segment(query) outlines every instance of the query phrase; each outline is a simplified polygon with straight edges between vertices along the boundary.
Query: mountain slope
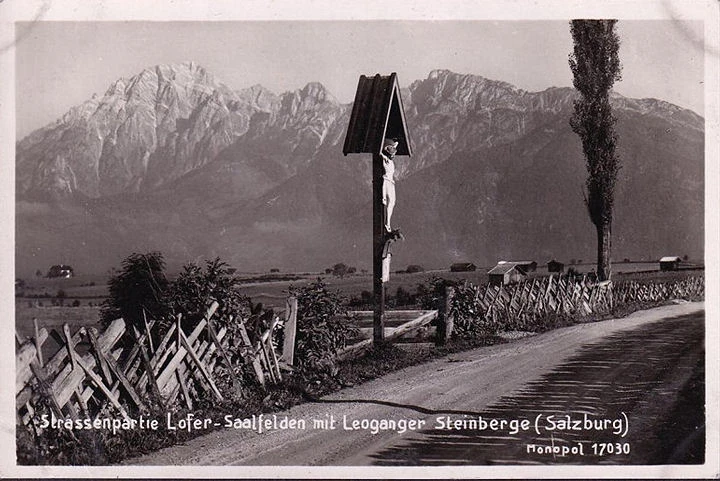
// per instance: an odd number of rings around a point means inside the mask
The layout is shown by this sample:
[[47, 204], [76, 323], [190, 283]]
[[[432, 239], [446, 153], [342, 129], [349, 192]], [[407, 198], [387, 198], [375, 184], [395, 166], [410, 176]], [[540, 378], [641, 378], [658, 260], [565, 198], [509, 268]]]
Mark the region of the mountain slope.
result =
[[[364, 267], [371, 265], [370, 155], [341, 156], [351, 106], [339, 104], [320, 83], [312, 83], [300, 90], [276, 95], [258, 86], [235, 93], [194, 63], [151, 68], [128, 81], [117, 81], [102, 99], [93, 99], [69, 112], [63, 119], [28, 136], [18, 144], [17, 268], [33, 271], [62, 261], [82, 270], [103, 271], [133, 251], [153, 249], [163, 251], [173, 264], [219, 255], [243, 269], [317, 269], [341, 261]], [[415, 156], [397, 159], [398, 201], [394, 222], [407, 233], [407, 240], [395, 248], [394, 269], [414, 262], [438, 267], [460, 259], [486, 265], [500, 258], [532, 258], [542, 262], [552, 257], [594, 259], [595, 238], [583, 204], [584, 162], [577, 137], [568, 128], [574, 90], [554, 87], [541, 92], [526, 92], [503, 82], [438, 70], [402, 91]], [[618, 119], [619, 150], [623, 164], [618, 185], [614, 231], [614, 257], [652, 258], [667, 254], [703, 256], [703, 119], [692, 112], [656, 99], [628, 99], [617, 95], [612, 99]]]

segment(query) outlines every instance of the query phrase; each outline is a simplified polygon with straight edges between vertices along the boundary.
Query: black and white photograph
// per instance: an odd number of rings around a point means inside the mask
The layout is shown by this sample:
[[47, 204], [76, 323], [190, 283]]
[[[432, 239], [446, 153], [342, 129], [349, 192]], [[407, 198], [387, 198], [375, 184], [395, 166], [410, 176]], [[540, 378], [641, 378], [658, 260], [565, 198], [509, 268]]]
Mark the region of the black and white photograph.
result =
[[527, 1], [447, 2], [273, 2], [0, 0], [0, 170], [2, 181], [2, 328], [1, 477], [69, 477], [604, 478], [712, 478], [720, 476], [718, 404], [718, 213], [720, 6], [717, 1], [531, 2]]

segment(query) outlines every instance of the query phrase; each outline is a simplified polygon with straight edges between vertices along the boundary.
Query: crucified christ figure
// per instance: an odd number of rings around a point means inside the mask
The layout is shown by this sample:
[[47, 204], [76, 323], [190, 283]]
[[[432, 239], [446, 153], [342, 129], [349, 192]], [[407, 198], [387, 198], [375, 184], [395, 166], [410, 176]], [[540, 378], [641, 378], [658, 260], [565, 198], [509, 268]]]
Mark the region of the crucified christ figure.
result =
[[391, 139], [385, 139], [383, 143], [383, 147], [380, 154], [382, 158], [384, 171], [382, 189], [382, 200], [384, 207], [384, 221], [385, 237], [394, 240], [402, 238], [399, 229], [392, 230], [391, 225], [391, 219], [396, 200], [394, 176], [395, 167], [394, 160], [397, 151], [398, 141]]

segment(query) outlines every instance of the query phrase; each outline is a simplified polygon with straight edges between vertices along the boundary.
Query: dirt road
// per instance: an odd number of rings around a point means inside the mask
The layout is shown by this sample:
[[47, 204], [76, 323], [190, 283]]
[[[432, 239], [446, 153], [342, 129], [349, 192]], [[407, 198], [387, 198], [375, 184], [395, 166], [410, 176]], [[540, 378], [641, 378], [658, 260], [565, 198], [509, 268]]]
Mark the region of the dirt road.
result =
[[[257, 419], [241, 428], [224, 428], [188, 442], [124, 463], [134, 465], [382, 465], [386, 466], [557, 463], [588, 464], [660, 464], [701, 463], [704, 450], [703, 412], [704, 354], [704, 303], [685, 303], [635, 313], [624, 319], [576, 325], [508, 343], [475, 350], [397, 372], [374, 381], [327, 396], [319, 402], [305, 404], [263, 419], [272, 423], [259, 433]], [[224, 425], [224, 418], [210, 421]]]

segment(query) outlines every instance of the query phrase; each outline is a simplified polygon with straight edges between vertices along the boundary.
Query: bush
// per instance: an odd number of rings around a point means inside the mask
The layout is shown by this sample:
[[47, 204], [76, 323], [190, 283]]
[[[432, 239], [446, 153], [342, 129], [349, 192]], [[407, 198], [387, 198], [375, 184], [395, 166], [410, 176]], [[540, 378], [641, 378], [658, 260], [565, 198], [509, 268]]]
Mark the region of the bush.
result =
[[469, 282], [465, 282], [456, 286], [450, 312], [454, 317], [454, 321], [453, 336], [465, 339], [487, 338], [496, 335], [499, 327], [491, 318], [486, 318], [485, 314], [479, 304], [478, 300], [479, 288]]
[[206, 262], [204, 269], [194, 263], [186, 264], [177, 279], [169, 285], [165, 296], [168, 311], [175, 314], [182, 313], [185, 320], [194, 326], [204, 315], [210, 300], [216, 300], [219, 306], [213, 318], [219, 327], [231, 327], [231, 319], [238, 316], [247, 310], [250, 301], [248, 297], [239, 293], [237, 287], [242, 281], [234, 275], [235, 270], [218, 258]]
[[426, 284], [417, 284], [417, 301], [424, 310], [441, 310], [445, 308], [446, 292], [448, 287], [453, 287], [455, 291], [450, 312], [454, 317], [453, 337], [464, 339], [481, 339], [493, 336], [497, 333], [499, 326], [491, 319], [486, 319], [485, 314], [480, 307], [477, 300], [479, 291], [478, 287], [466, 281], [461, 283], [443, 278], [434, 277]]
[[414, 305], [416, 301], [416, 297], [406, 290], [400, 285], [397, 289], [395, 297], [395, 306], [409, 306]]
[[415, 273], [424, 272], [425, 269], [422, 266], [418, 265], [409, 265], [406, 269], [405, 273]]
[[[110, 297], [102, 304], [101, 319], [105, 326], [120, 316], [143, 333], [144, 329], [143, 309], [147, 312], [148, 320], [152, 319], [159, 323], [159, 328], [153, 329], [153, 336], [158, 341], [181, 313], [183, 329], [192, 330], [203, 317], [210, 301], [216, 300], [219, 306], [213, 318], [218, 328], [227, 327], [231, 342], [239, 336], [238, 324], [230, 320], [248, 316], [249, 298], [239, 293], [236, 288], [241, 281], [234, 275], [236, 271], [218, 258], [207, 262], [203, 268], [191, 262], [185, 265], [176, 280], [169, 282], [164, 273], [165, 264], [161, 253], [156, 252], [147, 254], [133, 254], [123, 261], [123, 268], [110, 281]], [[126, 342], [135, 342], [129, 334]]]
[[290, 286], [290, 294], [298, 298], [298, 308], [295, 355], [297, 368], [307, 373], [312, 370], [327, 371], [331, 374], [335, 371], [335, 357], [338, 351], [346, 346], [348, 342], [357, 334], [357, 330], [351, 325], [349, 316], [342, 306], [343, 300], [337, 291], [330, 291], [322, 279], [319, 278], [314, 282], [302, 287]]
[[343, 263], [337, 263], [332, 267], [332, 271], [331, 271], [334, 276], [342, 278], [349, 273], [348, 270], [349, 269], [347, 265]]
[[445, 301], [446, 293], [446, 287], [455, 286], [458, 282], [438, 277], [433, 277], [425, 284], [418, 284], [416, 291], [416, 298], [422, 309], [427, 310], [437, 310], [442, 309]]

